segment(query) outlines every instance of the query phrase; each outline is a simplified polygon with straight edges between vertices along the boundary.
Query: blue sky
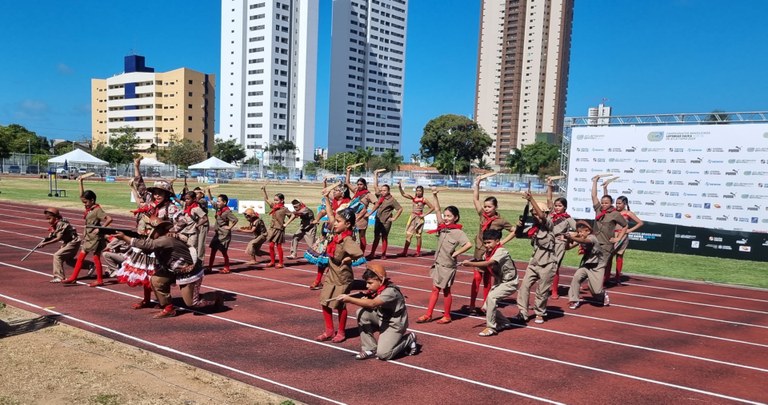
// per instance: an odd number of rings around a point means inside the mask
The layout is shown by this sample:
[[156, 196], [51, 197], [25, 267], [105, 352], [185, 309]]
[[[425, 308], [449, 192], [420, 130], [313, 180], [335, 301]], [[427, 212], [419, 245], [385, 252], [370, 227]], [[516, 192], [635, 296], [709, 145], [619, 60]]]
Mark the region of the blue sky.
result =
[[[760, 0], [736, 0], [727, 3], [717, 0], [577, 0], [575, 5], [567, 111], [568, 116], [585, 116], [587, 109], [605, 99], [618, 115], [683, 112], [738, 111], [768, 111], [768, 55], [766, 51], [768, 2]], [[207, 0], [57, 1], [32, 2], [3, 0], [3, 22], [0, 26], [0, 78], [0, 125], [16, 123], [49, 138], [90, 139], [90, 78], [106, 78], [121, 72], [123, 57], [133, 52], [146, 56], [148, 65], [160, 72], [185, 67], [219, 76], [220, 2]], [[421, 132], [428, 120], [446, 113], [469, 115], [473, 113], [480, 5], [480, 0], [409, 0], [402, 155], [407, 158], [418, 151]], [[317, 146], [324, 146], [327, 138], [331, 0], [320, 0], [320, 18], [316, 132]]]

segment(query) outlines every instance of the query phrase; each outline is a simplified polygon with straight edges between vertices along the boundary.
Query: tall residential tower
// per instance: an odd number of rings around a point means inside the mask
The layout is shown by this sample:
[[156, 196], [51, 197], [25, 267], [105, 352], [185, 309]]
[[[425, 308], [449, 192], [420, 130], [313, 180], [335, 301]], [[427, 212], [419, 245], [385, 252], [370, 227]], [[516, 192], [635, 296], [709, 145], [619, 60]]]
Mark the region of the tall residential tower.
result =
[[399, 154], [401, 150], [402, 122], [402, 111], [406, 42], [407, 0], [333, 0], [332, 35], [328, 151], [329, 155], [369, 147], [378, 155], [390, 148]]
[[[221, 46], [220, 115], [219, 136], [225, 140], [233, 139], [243, 146], [248, 156], [262, 159], [264, 151], [271, 145], [276, 145], [289, 141], [294, 143], [298, 150], [285, 152], [283, 166], [302, 168], [305, 162], [313, 160], [314, 142], [318, 19], [318, 0], [222, 0]], [[274, 163], [282, 155], [267, 156], [267, 163]]]
[[92, 140], [94, 145], [110, 143], [113, 134], [121, 133], [125, 127], [135, 128], [139, 143], [136, 148], [145, 156], [155, 155], [155, 147], [166, 147], [171, 142], [186, 139], [201, 143], [205, 151], [210, 154], [213, 149], [215, 105], [215, 76], [184, 68], [162, 73], [156, 73], [153, 68], [146, 66], [144, 56], [132, 55], [124, 57], [124, 72], [105, 79], [91, 79], [92, 117]]
[[535, 142], [537, 133], [562, 133], [567, 91], [573, 9], [573, 0], [483, 0], [482, 4], [475, 113], [476, 120], [494, 140], [490, 153], [496, 165], [503, 164], [508, 154], [516, 148]]

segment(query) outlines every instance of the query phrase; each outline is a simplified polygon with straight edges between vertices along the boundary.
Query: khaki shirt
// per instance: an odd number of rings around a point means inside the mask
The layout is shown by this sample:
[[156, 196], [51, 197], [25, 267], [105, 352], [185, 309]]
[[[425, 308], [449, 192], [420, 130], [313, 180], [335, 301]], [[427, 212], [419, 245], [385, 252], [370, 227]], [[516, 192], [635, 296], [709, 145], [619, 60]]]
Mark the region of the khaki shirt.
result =
[[518, 277], [515, 264], [508, 251], [503, 247], [498, 247], [491, 258], [489, 260], [492, 262], [490, 266], [494, 276], [494, 285], [510, 282], [515, 282]]
[[383, 202], [378, 206], [376, 217], [380, 222], [385, 223], [389, 221], [393, 214], [393, 211], [398, 210], [402, 208], [398, 201], [390, 194], [388, 198], [385, 198]]
[[[627, 226], [627, 221], [618, 211], [614, 210], [613, 211], [605, 215], [599, 220], [594, 220], [594, 234], [597, 238], [601, 247], [605, 250], [612, 250], [613, 245], [610, 239], [614, 237], [617, 226], [622, 227]], [[598, 203], [593, 206], [597, 216], [601, 210], [601, 205]]]

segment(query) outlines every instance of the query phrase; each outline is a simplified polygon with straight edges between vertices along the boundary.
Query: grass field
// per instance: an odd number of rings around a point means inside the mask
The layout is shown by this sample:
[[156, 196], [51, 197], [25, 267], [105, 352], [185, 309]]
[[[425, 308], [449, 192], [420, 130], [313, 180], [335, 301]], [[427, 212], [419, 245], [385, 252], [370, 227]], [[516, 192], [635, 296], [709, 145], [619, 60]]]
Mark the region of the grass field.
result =
[[[768, 288], [768, 273], [764, 262], [746, 261], [677, 254], [661, 253], [634, 250], [630, 248], [625, 254], [624, 273], [650, 275], [764, 288]], [[27, 201], [35, 205], [82, 208], [78, 195], [78, 186], [75, 180], [59, 180], [57, 188], [67, 190], [67, 197], [49, 197], [49, 180], [32, 177], [4, 177], [0, 183], [0, 200]], [[130, 193], [126, 178], [116, 183], [106, 183], [102, 181], [87, 179], [84, 188], [93, 190], [98, 195], [98, 202], [110, 213], [129, 214], [128, 210], [136, 207], [130, 200]], [[456, 205], [462, 213], [461, 222], [471, 239], [479, 227], [478, 216], [474, 214], [471, 190], [448, 190], [440, 193], [441, 206]], [[321, 183], [267, 183], [267, 189], [270, 195], [279, 192], [284, 193], [288, 201], [295, 198], [303, 201], [310, 207], [316, 208], [320, 200]], [[263, 181], [224, 184], [214, 190], [214, 195], [222, 193], [241, 200], [263, 200], [261, 188]], [[519, 193], [493, 193], [499, 200], [500, 214], [513, 223], [522, 212], [525, 202]], [[400, 219], [394, 224], [390, 237], [390, 253], [398, 253], [404, 241], [405, 224], [409, 207], [395, 190], [395, 195], [406, 210]], [[531, 253], [530, 241], [514, 239], [507, 247], [517, 261], [527, 261]], [[566, 254], [564, 266], [576, 266], [580, 259], [575, 249]], [[425, 250], [433, 249], [436, 244], [436, 237], [425, 233], [423, 244]], [[373, 239], [371, 229], [368, 233], [369, 244]], [[190, 183], [190, 188], [197, 186], [202, 184]], [[292, 225], [288, 229], [289, 234], [294, 230]], [[545, 196], [537, 196], [537, 199], [544, 200]], [[182, 186], [179, 182], [176, 187], [180, 190]], [[492, 194], [482, 193], [483, 198]]]

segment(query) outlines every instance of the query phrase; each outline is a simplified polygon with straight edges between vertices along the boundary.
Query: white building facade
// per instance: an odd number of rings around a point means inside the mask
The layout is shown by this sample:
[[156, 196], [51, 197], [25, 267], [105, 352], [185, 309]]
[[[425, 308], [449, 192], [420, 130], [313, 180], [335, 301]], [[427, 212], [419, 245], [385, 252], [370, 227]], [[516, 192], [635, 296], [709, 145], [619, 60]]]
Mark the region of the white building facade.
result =
[[371, 148], [378, 155], [391, 148], [400, 154], [402, 131], [402, 108], [404, 85], [407, 15], [407, 0], [333, 0], [332, 33], [328, 149], [328, 155], [352, 151], [358, 148]]
[[595, 125], [603, 126], [609, 124], [612, 110], [610, 106], [607, 106], [601, 103], [596, 107], [592, 107], [588, 109], [588, 125], [594, 126]]
[[[219, 135], [222, 140], [234, 139], [244, 147], [248, 158], [256, 156], [266, 164], [280, 163], [289, 168], [302, 168], [305, 163], [313, 161], [314, 145], [318, 18], [318, 0], [222, 0], [220, 95], [220, 116]], [[297, 150], [263, 155], [271, 145], [278, 145], [288, 141], [293, 142]]]

